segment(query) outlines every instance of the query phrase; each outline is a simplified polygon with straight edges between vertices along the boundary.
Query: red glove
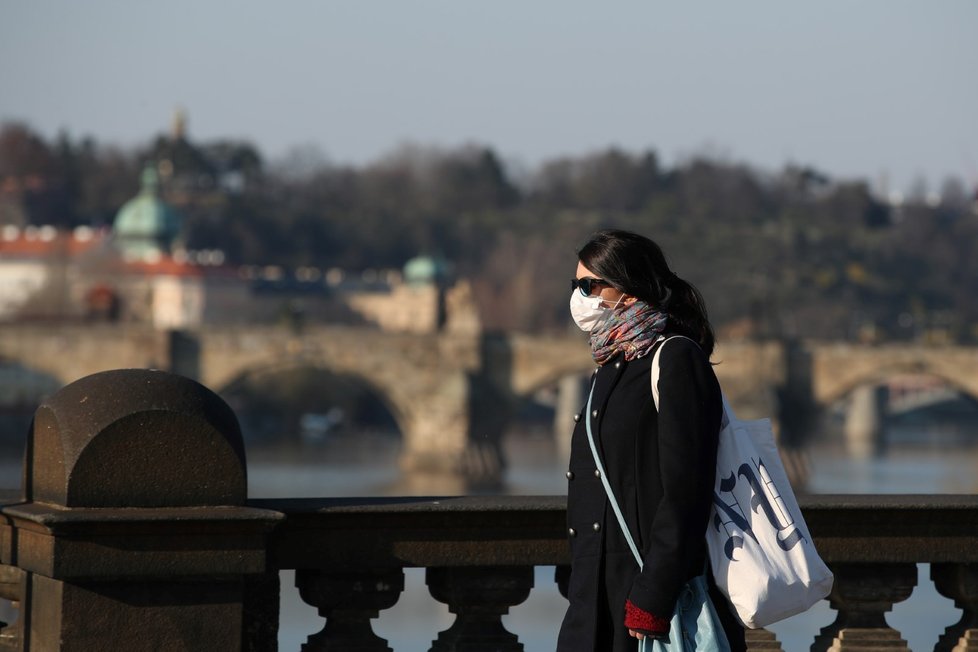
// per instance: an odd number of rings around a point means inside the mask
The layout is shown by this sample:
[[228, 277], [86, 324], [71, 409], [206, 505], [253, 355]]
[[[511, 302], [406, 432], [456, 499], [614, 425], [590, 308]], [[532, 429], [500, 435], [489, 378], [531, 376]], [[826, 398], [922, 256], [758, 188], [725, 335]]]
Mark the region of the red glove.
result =
[[626, 600], [625, 611], [625, 620], [624, 624], [627, 629], [634, 630], [652, 638], [663, 638], [668, 634], [670, 627], [670, 620], [666, 619], [660, 618], [634, 605], [630, 600]]

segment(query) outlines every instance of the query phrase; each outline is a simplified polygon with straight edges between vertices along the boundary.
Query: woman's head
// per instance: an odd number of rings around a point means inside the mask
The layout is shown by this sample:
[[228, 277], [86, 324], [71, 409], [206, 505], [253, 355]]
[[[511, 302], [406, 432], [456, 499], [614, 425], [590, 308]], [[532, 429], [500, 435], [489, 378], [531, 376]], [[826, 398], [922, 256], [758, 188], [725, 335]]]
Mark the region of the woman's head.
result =
[[653, 241], [645, 236], [622, 230], [609, 229], [596, 232], [578, 252], [579, 265], [576, 278], [582, 278], [582, 267], [607, 285], [597, 284], [597, 288], [592, 288], [592, 294], [600, 293], [606, 300], [623, 292], [626, 302], [631, 296], [667, 313], [670, 320], [670, 329], [697, 341], [708, 355], [712, 354], [714, 338], [703, 299], [694, 286], [680, 278], [671, 271], [660, 247]]

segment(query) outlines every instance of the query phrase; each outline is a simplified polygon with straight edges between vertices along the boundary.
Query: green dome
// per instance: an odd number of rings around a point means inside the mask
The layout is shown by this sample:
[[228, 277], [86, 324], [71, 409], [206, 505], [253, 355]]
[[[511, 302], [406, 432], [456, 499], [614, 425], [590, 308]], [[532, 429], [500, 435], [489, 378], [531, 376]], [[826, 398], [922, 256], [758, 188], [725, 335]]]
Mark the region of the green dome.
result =
[[432, 284], [444, 282], [449, 277], [449, 264], [443, 259], [426, 256], [419, 256], [408, 260], [403, 269], [404, 278], [407, 283], [419, 285], [424, 284]]
[[126, 255], [141, 258], [151, 255], [169, 252], [180, 231], [181, 221], [179, 214], [159, 198], [159, 181], [155, 170], [151, 167], [147, 167], [142, 174], [142, 188], [137, 196], [124, 204], [117, 214], [113, 227], [114, 235], [119, 246]]

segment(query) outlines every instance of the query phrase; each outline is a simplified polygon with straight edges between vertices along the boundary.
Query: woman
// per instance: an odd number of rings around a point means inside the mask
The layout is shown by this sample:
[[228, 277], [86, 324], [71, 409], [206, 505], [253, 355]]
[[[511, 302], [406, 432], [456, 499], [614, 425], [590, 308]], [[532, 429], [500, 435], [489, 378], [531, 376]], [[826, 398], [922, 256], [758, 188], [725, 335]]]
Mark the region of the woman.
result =
[[[568, 473], [568, 529], [573, 564], [568, 589], [569, 606], [558, 639], [558, 652], [623, 652], [636, 650], [642, 637], [665, 638], [681, 587], [707, 567], [705, 534], [711, 509], [722, 406], [721, 392], [709, 360], [715, 341], [700, 292], [670, 271], [660, 247], [646, 237], [616, 229], [597, 232], [579, 252], [570, 305], [576, 324], [589, 333], [593, 358], [599, 366], [593, 377], [591, 414], [577, 416]], [[608, 479], [645, 563], [640, 571], [609, 504], [587, 440], [585, 419], [589, 419]], [[745, 650], [744, 633], [709, 577], [711, 595], [732, 651]], [[659, 411], [655, 408], [650, 385], [653, 355], [667, 335], [685, 335], [671, 340], [659, 355]]]

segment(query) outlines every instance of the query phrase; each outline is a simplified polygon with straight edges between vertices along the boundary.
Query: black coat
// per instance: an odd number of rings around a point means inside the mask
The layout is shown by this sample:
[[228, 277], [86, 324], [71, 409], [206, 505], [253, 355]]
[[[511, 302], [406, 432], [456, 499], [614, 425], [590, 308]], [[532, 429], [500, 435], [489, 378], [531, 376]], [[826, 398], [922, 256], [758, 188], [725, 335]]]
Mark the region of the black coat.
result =
[[[568, 476], [568, 532], [573, 562], [567, 595], [570, 603], [561, 628], [558, 643], [559, 652], [633, 652], [637, 645], [624, 626], [625, 599], [656, 616], [670, 619], [682, 584], [703, 572], [706, 562], [705, 534], [711, 509], [722, 404], [720, 388], [708, 359], [697, 345], [684, 337], [671, 340], [660, 355], [659, 412], [655, 407], [651, 391], [651, 365], [655, 349], [642, 358], [627, 362], [620, 356], [599, 367], [593, 377], [593, 395], [590, 415], [581, 413], [573, 435]], [[640, 573], [598, 476], [584, 427], [588, 417], [610, 483], [645, 563]], [[730, 617], [728, 605], [717, 604], [727, 629], [734, 650], [742, 646], [743, 632]]]

